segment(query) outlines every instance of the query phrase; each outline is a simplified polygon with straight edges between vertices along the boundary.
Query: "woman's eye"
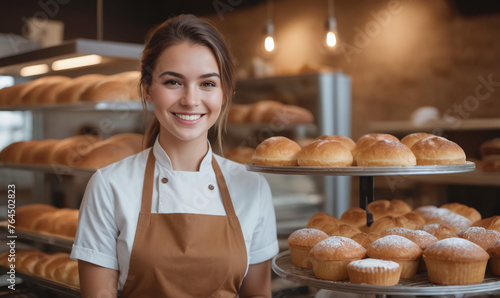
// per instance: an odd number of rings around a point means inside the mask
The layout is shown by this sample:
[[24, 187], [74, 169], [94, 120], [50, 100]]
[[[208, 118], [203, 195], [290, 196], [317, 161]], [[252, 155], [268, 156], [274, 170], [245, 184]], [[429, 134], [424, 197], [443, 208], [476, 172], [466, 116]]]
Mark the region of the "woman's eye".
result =
[[178, 82], [174, 80], [168, 80], [163, 84], [168, 85], [179, 85], [179, 82]]
[[214, 82], [208, 81], [210, 82], [203, 82], [202, 85], [204, 87], [214, 87], [216, 86]]

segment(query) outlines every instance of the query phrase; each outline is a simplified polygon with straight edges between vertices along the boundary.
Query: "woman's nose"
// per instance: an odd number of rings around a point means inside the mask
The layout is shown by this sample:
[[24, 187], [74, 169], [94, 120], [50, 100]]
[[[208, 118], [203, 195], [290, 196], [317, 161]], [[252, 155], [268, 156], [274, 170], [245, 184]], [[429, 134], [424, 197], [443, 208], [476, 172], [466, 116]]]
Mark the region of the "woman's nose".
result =
[[200, 103], [200, 92], [197, 91], [196, 88], [190, 87], [188, 88], [186, 88], [181, 100], [181, 104], [187, 106], [198, 106]]

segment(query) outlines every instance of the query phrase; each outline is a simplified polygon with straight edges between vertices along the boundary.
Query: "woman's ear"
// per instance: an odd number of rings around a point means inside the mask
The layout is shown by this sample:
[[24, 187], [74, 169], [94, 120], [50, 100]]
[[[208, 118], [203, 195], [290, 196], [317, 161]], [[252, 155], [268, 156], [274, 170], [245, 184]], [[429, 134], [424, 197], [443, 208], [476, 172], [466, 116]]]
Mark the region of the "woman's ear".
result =
[[150, 91], [150, 86], [146, 84], [142, 84], [141, 86], [143, 94], [144, 94], [145, 100], [151, 103], [153, 102], [153, 100]]

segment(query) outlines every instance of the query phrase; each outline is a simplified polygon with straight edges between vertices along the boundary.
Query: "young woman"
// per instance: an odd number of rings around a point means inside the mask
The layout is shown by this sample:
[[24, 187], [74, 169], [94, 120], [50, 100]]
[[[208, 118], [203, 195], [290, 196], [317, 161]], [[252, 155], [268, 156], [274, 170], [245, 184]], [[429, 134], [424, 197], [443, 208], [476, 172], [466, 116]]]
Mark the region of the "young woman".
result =
[[208, 131], [213, 125], [218, 130], [219, 142], [234, 90], [234, 64], [223, 39], [214, 27], [208, 22], [190, 15], [182, 15], [168, 20], [153, 31], [145, 46], [142, 59], [141, 88], [144, 100], [153, 104], [156, 118], [146, 134], [148, 149], [97, 171], [89, 181], [80, 210], [79, 226], [71, 256], [79, 261], [81, 292], [83, 297], [116, 297], [118, 292], [123, 297], [253, 297], [271, 297], [270, 259], [278, 252], [275, 217], [269, 185], [261, 175], [246, 171], [244, 166], [213, 154], [208, 138]]

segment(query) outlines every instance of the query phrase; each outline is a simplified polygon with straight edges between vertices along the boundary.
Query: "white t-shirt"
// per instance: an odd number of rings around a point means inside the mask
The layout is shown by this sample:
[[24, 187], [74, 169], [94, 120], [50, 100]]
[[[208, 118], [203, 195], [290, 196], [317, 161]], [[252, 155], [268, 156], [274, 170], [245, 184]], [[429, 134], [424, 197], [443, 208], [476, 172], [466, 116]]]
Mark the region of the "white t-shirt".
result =
[[[80, 209], [79, 224], [70, 258], [86, 261], [103, 267], [119, 270], [118, 290], [122, 289], [128, 274], [129, 264], [141, 203], [145, 167], [150, 148], [97, 171], [89, 181]], [[245, 166], [215, 155], [226, 181], [236, 214], [240, 222], [246, 246], [248, 263], [255, 264], [268, 260], [279, 252], [276, 229], [276, 222], [270, 186], [262, 175], [247, 171]], [[198, 172], [174, 171], [169, 158], [157, 140], [152, 149], [156, 158], [154, 187], [152, 201], [152, 213], [188, 213], [218, 215], [225, 215], [225, 212], [215, 174], [211, 164], [212, 154], [211, 148], [204, 158]], [[167, 178], [169, 183], [161, 183], [161, 178]], [[213, 190], [209, 190], [209, 185], [215, 186]]]

